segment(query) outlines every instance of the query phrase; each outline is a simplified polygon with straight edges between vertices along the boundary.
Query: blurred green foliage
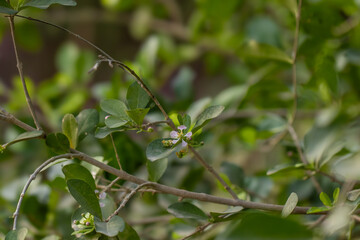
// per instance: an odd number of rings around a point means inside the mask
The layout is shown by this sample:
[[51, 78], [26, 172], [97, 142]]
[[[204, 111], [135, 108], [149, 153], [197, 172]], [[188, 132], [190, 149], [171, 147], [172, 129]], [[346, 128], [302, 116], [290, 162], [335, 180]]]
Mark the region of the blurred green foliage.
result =
[[[279, 136], [287, 127], [287, 118], [293, 106], [293, 86], [291, 68], [297, 4], [295, 0], [195, 0], [135, 0], [79, 0], [74, 8], [54, 5], [46, 11], [32, 8], [25, 9], [21, 14], [47, 20], [68, 28], [93, 42], [135, 70], [153, 91], [173, 119], [186, 113], [194, 120], [206, 108], [213, 105], [225, 105], [224, 112], [198, 132], [197, 141], [206, 143], [198, 150], [208, 163], [214, 166], [242, 199], [284, 204], [290, 193], [295, 192], [299, 198], [298, 205], [322, 207], [319, 195], [309, 179], [304, 180], [305, 170], [328, 173], [340, 179], [359, 180], [360, 127], [359, 122], [360, 73], [359, 69], [360, 51], [360, 2], [355, 0], [304, 0], [301, 13], [299, 45], [296, 64], [297, 76], [298, 112], [294, 124], [300, 139], [302, 149], [310, 164], [306, 167], [301, 162], [295, 145], [289, 135], [279, 140]], [[34, 100], [45, 130], [56, 134], [48, 136], [48, 147], [52, 138], [61, 138], [61, 122], [66, 113], [72, 120], [80, 122], [78, 114], [84, 109], [93, 108], [99, 110], [100, 127], [111, 126], [104, 120], [107, 114], [100, 102], [119, 99], [135, 109], [150, 109], [144, 120], [148, 122], [164, 120], [153, 103], [136, 105], [127, 98], [127, 89], [134, 81], [133, 77], [104, 63], [93, 74], [87, 74], [97, 60], [98, 52], [76, 39], [48, 26], [16, 18], [16, 39], [19, 45], [29, 91]], [[157, 138], [169, 138], [169, 128], [155, 127], [154, 133], [114, 132], [113, 136], [123, 170], [144, 178], [149, 178], [171, 186], [222, 196], [229, 196], [190, 155], [180, 159], [174, 153], [156, 162], [147, 161], [145, 154], [146, 147]], [[204, 221], [204, 212], [226, 213], [227, 207], [206, 203], [186, 202], [185, 213], [176, 208], [176, 197], [143, 193], [142, 197], [134, 198], [119, 215], [126, 221], [122, 239], [136, 239], [135, 229], [142, 239], [180, 239], [194, 231], [200, 222], [179, 215], [191, 215]], [[78, 204], [68, 194], [60, 163], [41, 173], [25, 197], [19, 225], [29, 228], [28, 239], [71, 239], [71, 218]], [[346, 227], [337, 229], [330, 227], [342, 225], [337, 218], [342, 212], [336, 212], [316, 230], [310, 231], [303, 224], [314, 219], [308, 216], [291, 216], [290, 220], [278, 216], [244, 211], [234, 217], [233, 222], [220, 223], [214, 229], [196, 237], [200, 239], [236, 239], [240, 236], [250, 239], [310, 239], [314, 236], [319, 238], [334, 239], [352, 231], [354, 239], [360, 235], [360, 229], [349, 220], [344, 222]], [[54, 154], [41, 140], [34, 139], [9, 146], [0, 156], [0, 239], [9, 231], [18, 197], [28, 175], [39, 165]], [[25, 122], [31, 123], [21, 83], [14, 68], [1, 68], [0, 99], [4, 108]], [[111, 166], [119, 168], [110, 137], [97, 139], [90, 135], [86, 138], [78, 133], [70, 145], [92, 156], [97, 156]], [[0, 23], [0, 62], [14, 65], [11, 47], [8, 23], [4, 18]], [[0, 140], [2, 144], [12, 141], [24, 131], [1, 121]], [[325, 194], [332, 194], [339, 184], [320, 174], [315, 174]], [[97, 185], [107, 185], [114, 177], [83, 164], [93, 174], [98, 174]], [[140, 220], [156, 216], [168, 215], [168, 211], [178, 217], [147, 224], [137, 224]], [[136, 111], [136, 125], [141, 125], [144, 116]], [[122, 197], [116, 192], [112, 196], [116, 203]], [[74, 182], [87, 188], [81, 179]], [[132, 185], [120, 181], [126, 188]], [[358, 195], [352, 202], [357, 206]]]

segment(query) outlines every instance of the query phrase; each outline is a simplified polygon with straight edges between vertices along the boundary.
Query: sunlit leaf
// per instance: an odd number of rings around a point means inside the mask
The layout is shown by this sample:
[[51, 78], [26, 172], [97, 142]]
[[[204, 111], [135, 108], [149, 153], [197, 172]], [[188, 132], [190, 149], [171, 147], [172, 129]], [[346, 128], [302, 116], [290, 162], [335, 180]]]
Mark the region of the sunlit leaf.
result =
[[347, 193], [347, 199], [350, 201], [355, 201], [359, 198], [360, 194], [360, 189], [355, 189], [357, 190], [353, 190]]
[[321, 207], [311, 207], [307, 212], [307, 214], [312, 214], [322, 212], [328, 211], [331, 209], [328, 207], [323, 206]]
[[332, 203], [329, 197], [325, 192], [321, 192], [320, 195], [320, 199], [325, 206], [331, 207], [332, 205]]
[[67, 114], [63, 117], [62, 124], [62, 130], [63, 134], [67, 136], [69, 140], [70, 146], [70, 147], [75, 149], [77, 145], [78, 133], [78, 124], [76, 118], [71, 114]]
[[282, 217], [286, 217], [290, 215], [296, 206], [298, 202], [298, 197], [296, 193], [292, 192], [288, 198], [283, 208], [282, 213]]

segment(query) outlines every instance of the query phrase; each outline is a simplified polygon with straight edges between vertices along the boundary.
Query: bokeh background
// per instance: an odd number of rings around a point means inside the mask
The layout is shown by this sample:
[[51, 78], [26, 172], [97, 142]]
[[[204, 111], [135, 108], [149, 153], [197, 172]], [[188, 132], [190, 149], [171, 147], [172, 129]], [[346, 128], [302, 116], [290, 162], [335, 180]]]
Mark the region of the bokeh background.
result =
[[[303, 179], [303, 172], [292, 172], [277, 176], [267, 176], [266, 171], [281, 163], [299, 163], [298, 156], [291, 137], [277, 138], [283, 130], [293, 104], [291, 65], [291, 57], [294, 38], [296, 2], [292, 0], [87, 0], [78, 0], [76, 8], [53, 5], [48, 10], [26, 9], [21, 14], [48, 21], [67, 28], [94, 43], [116, 59], [125, 62], [141, 76], [170, 113], [183, 113], [197, 106], [212, 104], [224, 105], [226, 109], [220, 117], [210, 123], [201, 137], [206, 144], [200, 151], [206, 160], [230, 178], [238, 190], [254, 200], [283, 204], [291, 191], [298, 192], [301, 205], [320, 204], [311, 180]], [[321, 135], [325, 140], [335, 124], [339, 128], [356, 121], [360, 111], [359, 99], [360, 29], [360, 2], [356, 0], [307, 0], [303, 2], [297, 66], [298, 96], [298, 113], [295, 124], [300, 140], [314, 126], [327, 130]], [[87, 74], [97, 60], [98, 52], [78, 39], [50, 26], [16, 18], [16, 37], [29, 89], [39, 114], [40, 122], [48, 132], [61, 131], [61, 118], [67, 113], [77, 114], [85, 108], [99, 108], [100, 99], [125, 98], [127, 87], [133, 82], [133, 78], [119, 69], [113, 69], [103, 63], [95, 73]], [[39, 178], [25, 199], [22, 224], [30, 228], [35, 240], [53, 234], [65, 239], [71, 232], [69, 220], [76, 204], [66, 192], [59, 168], [52, 168]], [[34, 169], [52, 155], [40, 139], [14, 144], [0, 156], [0, 234], [10, 230], [12, 213], [24, 182]], [[32, 124], [17, 71], [7, 19], [0, 18], [0, 102], [3, 107], [25, 122]], [[165, 174], [160, 182], [190, 190], [227, 196], [197, 162], [188, 157], [183, 159], [173, 157]], [[153, 134], [119, 133], [114, 136], [124, 168], [129, 172], [146, 177], [145, 146], [160, 133]], [[155, 215], [166, 214], [164, 207], [171, 197], [146, 195], [130, 204], [122, 216], [130, 222]], [[168, 223], [160, 221], [149, 226], [138, 226], [145, 239], [173, 239], [192, 229], [183, 222], [172, 222], [171, 227], [162, 228]], [[89, 136], [79, 149], [93, 156], [102, 156], [116, 167], [110, 139], [98, 140]], [[0, 143], [9, 142], [23, 130], [1, 121], [0, 126]], [[337, 185], [325, 177], [317, 176], [323, 188], [331, 193]], [[153, 108], [148, 119], [159, 119], [159, 111]], [[236, 176], [230, 176], [235, 165], [238, 171]], [[323, 171], [332, 171], [332, 166], [325, 166]], [[112, 177], [104, 174], [103, 181]], [[314, 144], [323, 140], [314, 138]]]

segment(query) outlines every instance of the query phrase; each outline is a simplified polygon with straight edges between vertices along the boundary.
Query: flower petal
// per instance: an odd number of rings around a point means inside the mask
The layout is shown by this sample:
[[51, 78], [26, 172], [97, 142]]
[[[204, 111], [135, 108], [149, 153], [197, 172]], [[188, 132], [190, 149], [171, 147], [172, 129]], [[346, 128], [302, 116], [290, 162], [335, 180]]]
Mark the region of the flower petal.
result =
[[179, 137], [179, 133], [175, 131], [171, 131], [170, 133], [170, 137], [173, 138], [178, 138]]
[[183, 140], [182, 141], [182, 147], [185, 147], [189, 144]]
[[185, 136], [186, 138], [191, 139], [192, 135], [192, 132], [189, 132], [185, 134]]
[[183, 130], [187, 129], [188, 128], [184, 125], [181, 125], [177, 128], [182, 131]]
[[178, 139], [176, 139], [171, 141], [173, 142], [171, 143], [175, 144], [180, 140]]

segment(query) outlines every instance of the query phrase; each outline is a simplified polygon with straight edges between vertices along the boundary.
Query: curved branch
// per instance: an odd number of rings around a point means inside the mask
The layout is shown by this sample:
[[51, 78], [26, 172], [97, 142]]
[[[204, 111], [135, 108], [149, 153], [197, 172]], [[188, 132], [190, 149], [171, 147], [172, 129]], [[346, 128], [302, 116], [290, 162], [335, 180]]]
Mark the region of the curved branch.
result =
[[53, 157], [49, 159], [42, 164], [35, 170], [26, 183], [20, 195], [20, 197], [18, 201], [16, 209], [13, 215], [14, 220], [13, 225], [13, 230], [16, 230], [17, 224], [17, 222], [21, 206], [22, 202], [26, 192], [28, 189], [31, 183], [42, 170], [43, 169], [50, 164], [55, 161], [62, 158], [68, 158], [70, 159], [74, 157], [78, 157], [79, 155], [80, 154], [76, 154], [68, 153], [69, 154], [64, 154]]

